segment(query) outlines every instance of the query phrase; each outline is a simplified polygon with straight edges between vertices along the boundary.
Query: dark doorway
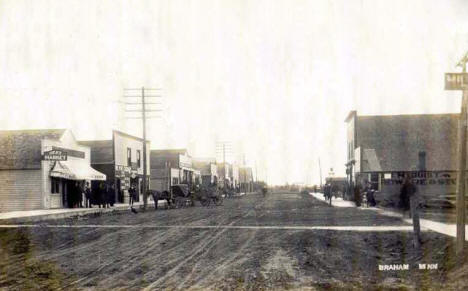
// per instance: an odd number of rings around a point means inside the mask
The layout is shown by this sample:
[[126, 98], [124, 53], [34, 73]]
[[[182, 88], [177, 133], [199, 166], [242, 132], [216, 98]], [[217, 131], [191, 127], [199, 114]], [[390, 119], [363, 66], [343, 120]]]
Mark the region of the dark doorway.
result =
[[120, 203], [124, 203], [123, 190], [122, 192], [121, 185], [121, 179], [116, 179], [116, 185], [117, 197], [117, 201]]

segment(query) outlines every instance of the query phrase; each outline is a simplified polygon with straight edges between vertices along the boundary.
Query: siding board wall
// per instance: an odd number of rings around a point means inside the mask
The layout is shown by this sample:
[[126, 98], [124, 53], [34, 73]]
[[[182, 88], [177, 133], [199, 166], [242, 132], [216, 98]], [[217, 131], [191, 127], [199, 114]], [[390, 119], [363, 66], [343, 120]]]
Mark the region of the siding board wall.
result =
[[29, 210], [42, 209], [43, 207], [42, 203], [41, 182], [41, 170], [0, 170], [0, 212]]

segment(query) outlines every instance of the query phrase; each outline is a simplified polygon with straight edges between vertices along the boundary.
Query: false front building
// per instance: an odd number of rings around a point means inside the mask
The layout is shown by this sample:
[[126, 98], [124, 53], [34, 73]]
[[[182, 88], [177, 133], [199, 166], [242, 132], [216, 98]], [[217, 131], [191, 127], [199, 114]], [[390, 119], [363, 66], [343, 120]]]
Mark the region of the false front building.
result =
[[192, 163], [194, 168], [200, 171], [201, 179], [201, 184], [206, 187], [218, 183], [218, 178], [217, 167], [216, 163], [215, 158], [207, 158], [205, 159], [199, 158], [197, 159], [193, 159]]
[[[129, 199], [129, 187], [134, 184], [138, 194], [136, 201], [141, 201], [143, 193], [143, 177], [144, 173], [143, 152], [143, 139], [120, 131], [114, 130], [112, 133], [112, 140], [79, 141], [80, 143], [91, 148], [91, 163], [92, 167], [106, 174], [107, 178], [107, 183], [114, 185], [115, 193], [115, 198], [118, 203], [127, 203]], [[147, 185], [149, 185], [150, 165], [150, 142], [147, 140], [146, 149]], [[93, 187], [97, 187], [97, 183], [93, 183]]]
[[14, 211], [57, 208], [77, 207], [79, 199], [78, 183], [82, 183], [93, 181], [102, 181], [106, 179], [106, 175], [93, 169], [90, 165], [90, 148], [79, 144], [70, 130], [62, 129], [47, 129], [43, 130], [22, 130], [0, 131], [0, 211]]
[[170, 190], [172, 185], [181, 184], [187, 184], [191, 187], [196, 181], [195, 176], [200, 173], [192, 167], [192, 158], [188, 153], [186, 149], [166, 149], [164, 150], [151, 150], [151, 189], [161, 191]]
[[458, 114], [393, 115], [389, 116], [359, 116], [356, 111], [352, 111], [346, 119], [347, 125], [347, 181], [352, 187], [359, 183], [362, 187], [369, 181], [373, 188], [379, 191], [377, 199], [394, 205], [398, 203], [400, 188], [405, 176], [410, 177], [416, 185], [424, 201], [453, 198], [456, 190], [456, 171]]
[[253, 175], [252, 168], [248, 167], [240, 167], [239, 170], [239, 177], [240, 191], [243, 192], [253, 192]]

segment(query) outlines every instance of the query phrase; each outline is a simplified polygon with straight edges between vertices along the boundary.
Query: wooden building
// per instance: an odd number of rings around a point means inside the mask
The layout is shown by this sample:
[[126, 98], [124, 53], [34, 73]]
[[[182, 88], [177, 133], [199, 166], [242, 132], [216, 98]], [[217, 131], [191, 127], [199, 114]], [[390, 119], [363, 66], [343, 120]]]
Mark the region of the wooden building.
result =
[[106, 175], [90, 167], [90, 148], [79, 144], [70, 130], [62, 129], [47, 129], [43, 130], [16, 130], [0, 131], [0, 211], [14, 211], [73, 207], [77, 197], [71, 197], [77, 194], [72, 192], [78, 182], [97, 180], [101, 181], [106, 179]]
[[368, 181], [377, 192], [377, 199], [394, 205], [398, 203], [400, 188], [405, 176], [409, 176], [417, 187], [424, 201], [449, 198], [455, 195], [457, 174], [457, 140], [458, 114], [389, 115], [385, 116], [359, 116], [356, 111], [352, 111], [345, 120], [348, 126], [347, 135], [347, 180], [352, 187], [359, 183], [363, 187]]
[[[119, 203], [127, 203], [129, 200], [129, 189], [131, 185], [135, 185], [138, 194], [137, 201], [142, 200], [143, 190], [143, 139], [117, 130], [113, 130], [112, 135], [112, 139], [108, 140], [80, 141], [80, 143], [91, 148], [91, 163], [92, 167], [106, 174], [108, 183], [114, 184], [116, 201]], [[150, 143], [148, 140], [146, 145], [147, 153], [146, 158], [147, 162], [147, 185], [149, 185], [150, 169]]]

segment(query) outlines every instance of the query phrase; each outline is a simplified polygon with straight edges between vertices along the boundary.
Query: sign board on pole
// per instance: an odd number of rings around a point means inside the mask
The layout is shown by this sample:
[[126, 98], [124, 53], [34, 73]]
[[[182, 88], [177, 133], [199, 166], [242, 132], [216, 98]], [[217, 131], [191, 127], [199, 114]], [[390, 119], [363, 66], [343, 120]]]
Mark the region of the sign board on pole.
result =
[[468, 73], [446, 73], [445, 76], [445, 90], [463, 90], [468, 89]]
[[43, 153], [42, 160], [49, 161], [67, 161], [67, 152], [66, 152], [59, 150], [50, 150]]

